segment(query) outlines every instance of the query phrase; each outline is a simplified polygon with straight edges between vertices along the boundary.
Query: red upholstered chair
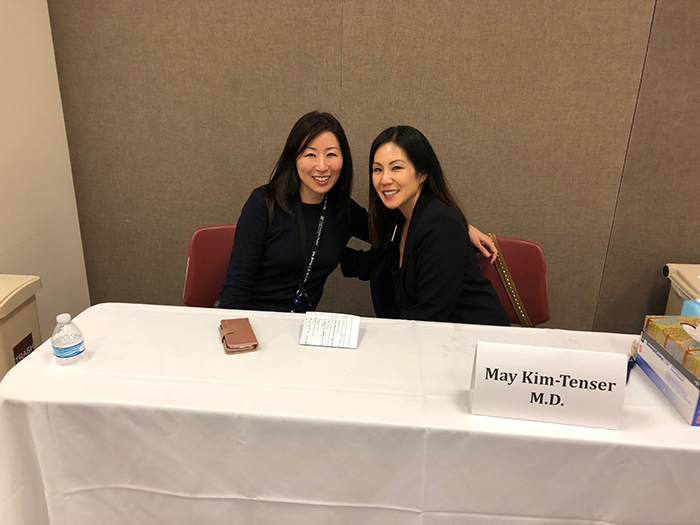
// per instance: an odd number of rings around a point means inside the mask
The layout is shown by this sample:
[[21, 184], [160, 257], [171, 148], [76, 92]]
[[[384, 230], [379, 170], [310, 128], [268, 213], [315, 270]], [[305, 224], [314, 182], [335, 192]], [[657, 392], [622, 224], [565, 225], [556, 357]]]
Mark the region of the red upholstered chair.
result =
[[[549, 318], [549, 310], [545, 275], [546, 269], [544, 253], [541, 247], [535, 242], [513, 238], [497, 236], [498, 243], [500, 247], [500, 254], [506, 262], [523, 304], [531, 320], [534, 325], [546, 322]], [[512, 324], [521, 324], [509, 299], [495, 265], [489, 264], [487, 259], [480, 257], [479, 264], [484, 274], [492, 283], [495, 288]]]
[[183, 303], [189, 306], [204, 307], [212, 307], [218, 298], [224, 282], [233, 244], [236, 226], [235, 224], [208, 226], [197, 229], [191, 237], [188, 252], [188, 259], [183, 296]]

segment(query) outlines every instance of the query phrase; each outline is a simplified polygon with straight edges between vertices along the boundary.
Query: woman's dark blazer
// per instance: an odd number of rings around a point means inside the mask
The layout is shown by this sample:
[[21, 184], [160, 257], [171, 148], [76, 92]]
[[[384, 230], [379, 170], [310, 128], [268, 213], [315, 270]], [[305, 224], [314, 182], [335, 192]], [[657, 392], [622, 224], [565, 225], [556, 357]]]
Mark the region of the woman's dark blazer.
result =
[[467, 226], [458, 210], [429, 195], [424, 191], [420, 195], [413, 211], [404, 249], [402, 271], [402, 281], [395, 291], [391, 268], [398, 267], [399, 240], [403, 221], [402, 215], [392, 242], [383, 250], [378, 251], [373, 249], [367, 252], [346, 249], [341, 265], [343, 276], [370, 280], [372, 299], [376, 315], [380, 317], [479, 324], [509, 325], [509, 319], [490, 281], [484, 277], [478, 265], [477, 258], [469, 238]]

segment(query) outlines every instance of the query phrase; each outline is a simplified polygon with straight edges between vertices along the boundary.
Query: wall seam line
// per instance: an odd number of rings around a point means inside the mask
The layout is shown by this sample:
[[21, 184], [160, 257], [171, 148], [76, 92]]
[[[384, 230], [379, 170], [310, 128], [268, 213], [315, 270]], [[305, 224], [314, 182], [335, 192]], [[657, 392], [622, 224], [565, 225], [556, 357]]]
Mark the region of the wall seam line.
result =
[[649, 50], [658, 0], [654, 0], [649, 30], [645, 52], [641, 70], [637, 94], [631, 121], [627, 144], [619, 181], [617, 194], [604, 260], [594, 314], [592, 330], [596, 326], [600, 305], [604, 279], [610, 253], [612, 239], [621, 193], [629, 152], [642, 86]]
[[344, 65], [343, 61], [344, 57], [343, 49], [344, 37], [344, 8], [345, 0], [340, 0], [341, 4], [340, 31], [340, 56], [339, 79], [339, 109], [338, 120], [342, 123], [342, 118], [343, 82], [343, 73]]
[[[343, 98], [343, 82], [344, 60], [344, 10], [345, 0], [340, 0], [341, 5], [340, 28], [340, 53], [339, 76], [339, 95], [338, 118], [342, 126], [343, 118], [342, 104]], [[339, 282], [343, 278], [335, 270], [334, 286], [336, 309], [337, 311], [348, 312], [347, 301], [340, 292], [341, 287]], [[340, 305], [338, 303], [338, 298], [341, 298]], [[341, 306], [341, 308], [336, 307]]]

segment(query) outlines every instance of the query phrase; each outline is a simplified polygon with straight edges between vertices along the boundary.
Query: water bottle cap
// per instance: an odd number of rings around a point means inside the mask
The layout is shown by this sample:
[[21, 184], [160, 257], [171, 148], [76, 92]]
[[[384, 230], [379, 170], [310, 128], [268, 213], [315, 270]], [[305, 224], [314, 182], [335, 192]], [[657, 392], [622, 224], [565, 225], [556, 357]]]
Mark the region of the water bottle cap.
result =
[[68, 313], [61, 313], [63, 314], [59, 314], [56, 318], [57, 323], [66, 324], [70, 322], [71, 320], [71, 315]]

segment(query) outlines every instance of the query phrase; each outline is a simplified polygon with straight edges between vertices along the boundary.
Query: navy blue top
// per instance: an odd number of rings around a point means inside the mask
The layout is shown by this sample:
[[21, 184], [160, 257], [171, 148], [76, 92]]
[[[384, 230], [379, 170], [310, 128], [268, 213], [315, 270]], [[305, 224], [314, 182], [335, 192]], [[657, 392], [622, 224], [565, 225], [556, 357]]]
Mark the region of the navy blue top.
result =
[[[303, 256], [298, 221], [295, 215], [289, 215], [276, 202], [272, 222], [268, 222], [268, 210], [263, 186], [253, 191], [244, 206], [237, 224], [235, 236], [225, 282], [220, 297], [219, 307], [241, 309], [277, 311], [291, 311], [298, 286], [306, 270], [306, 260]], [[339, 211], [329, 202], [318, 251], [306, 287], [311, 304], [310, 308], [305, 300], [297, 311], [315, 310], [321, 298], [324, 285], [328, 277], [339, 264], [343, 251], [352, 236], [368, 242], [369, 236], [366, 210], [351, 200], [349, 213]], [[322, 204], [303, 204], [303, 215], [306, 232], [307, 250], [310, 257], [316, 235]], [[296, 214], [295, 198], [290, 198], [288, 206]]]

